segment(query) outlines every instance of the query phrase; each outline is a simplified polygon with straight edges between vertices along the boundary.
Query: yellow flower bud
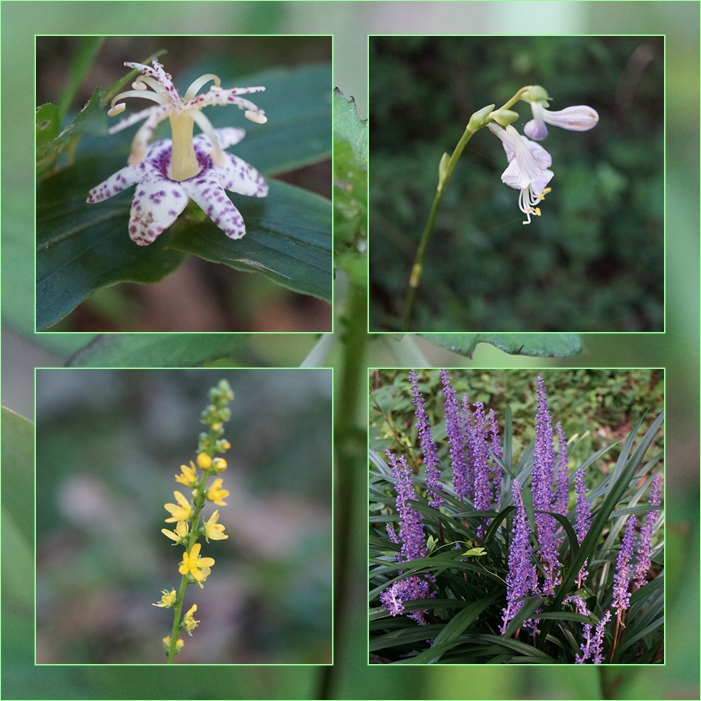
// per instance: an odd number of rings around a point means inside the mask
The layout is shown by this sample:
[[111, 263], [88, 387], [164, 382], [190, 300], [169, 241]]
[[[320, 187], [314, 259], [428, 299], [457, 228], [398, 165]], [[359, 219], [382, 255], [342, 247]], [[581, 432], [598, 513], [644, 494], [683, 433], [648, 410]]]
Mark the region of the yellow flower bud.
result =
[[206, 470], [210, 469], [212, 462], [212, 458], [208, 454], [204, 453], [199, 453], [197, 457], [197, 463], [200, 468]]

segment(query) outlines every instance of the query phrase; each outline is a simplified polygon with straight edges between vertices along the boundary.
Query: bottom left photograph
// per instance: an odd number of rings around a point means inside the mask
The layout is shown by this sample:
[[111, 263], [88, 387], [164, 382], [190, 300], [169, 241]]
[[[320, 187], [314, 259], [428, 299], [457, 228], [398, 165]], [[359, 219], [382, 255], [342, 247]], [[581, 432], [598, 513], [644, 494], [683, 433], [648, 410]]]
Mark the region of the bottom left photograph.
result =
[[332, 425], [332, 371], [328, 369], [184, 369], [180, 370], [36, 369], [36, 523], [36, 664], [332, 664], [332, 657]]

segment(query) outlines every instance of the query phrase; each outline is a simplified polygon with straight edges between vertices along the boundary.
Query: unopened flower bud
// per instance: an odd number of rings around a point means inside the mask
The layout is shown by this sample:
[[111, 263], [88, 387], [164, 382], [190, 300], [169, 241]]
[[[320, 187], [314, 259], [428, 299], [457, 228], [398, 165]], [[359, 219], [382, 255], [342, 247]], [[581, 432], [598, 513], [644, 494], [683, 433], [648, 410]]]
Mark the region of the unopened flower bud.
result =
[[473, 133], [485, 126], [489, 119], [489, 115], [493, 110], [496, 105], [492, 104], [480, 109], [471, 116], [467, 126], [467, 129]]
[[500, 109], [495, 111], [491, 112], [489, 116], [498, 124], [503, 127], [505, 127], [513, 123], [517, 119], [519, 118], [519, 114], [511, 110]]

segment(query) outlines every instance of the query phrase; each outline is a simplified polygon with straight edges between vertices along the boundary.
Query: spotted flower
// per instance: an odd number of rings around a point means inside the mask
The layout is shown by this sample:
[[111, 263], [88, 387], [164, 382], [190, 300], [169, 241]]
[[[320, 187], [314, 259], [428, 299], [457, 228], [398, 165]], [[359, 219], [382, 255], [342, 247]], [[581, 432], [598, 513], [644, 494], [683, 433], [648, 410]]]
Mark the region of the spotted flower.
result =
[[509, 125], [504, 129], [491, 121], [487, 126], [502, 142], [509, 164], [501, 178], [504, 183], [515, 189], [520, 190], [519, 201], [519, 208], [528, 217], [524, 224], [530, 223], [532, 214], [541, 216], [540, 208], [536, 206], [551, 190], [547, 185], [554, 175], [550, 168], [552, 161], [550, 154], [541, 146], [520, 135], [513, 126]]
[[215, 563], [214, 559], [207, 557], [204, 558], [200, 557], [201, 544], [197, 543], [191, 547], [189, 554], [187, 551], [183, 553], [183, 559], [179, 566], [179, 573], [182, 575], [191, 575], [200, 588], [204, 588], [202, 584], [211, 573], [211, 566]]
[[187, 521], [192, 517], [192, 506], [180, 491], [174, 491], [175, 498], [178, 504], [169, 503], [164, 505], [164, 508], [171, 513], [171, 518], [165, 519], [165, 523]]
[[[245, 110], [245, 116], [254, 122], [263, 123], [267, 120], [262, 110], [239, 95], [265, 90], [261, 87], [221, 89], [219, 78], [212, 74], [204, 75], [192, 83], [182, 99], [158, 61], [154, 58], [152, 67], [130, 62], [124, 64], [142, 73], [132, 85], [133, 89], [117, 95], [108, 114], [113, 116], [125, 110], [125, 104], [117, 101], [128, 96], [150, 99], [158, 104], [130, 116], [112, 127], [109, 133], [115, 133], [140, 121], [144, 121], [133, 139], [128, 165], [91, 190], [87, 202], [94, 203], [102, 201], [138, 183], [132, 203], [128, 234], [137, 245], [149, 245], [176, 220], [190, 199], [196, 202], [228, 237], [236, 239], [246, 234], [243, 219], [226, 194], [226, 190], [249, 196], [264, 197], [268, 192], [268, 187], [261, 175], [249, 164], [222, 150], [241, 141], [245, 134], [244, 130], [231, 128], [215, 129], [201, 111], [205, 106], [234, 104]], [[148, 144], [156, 126], [168, 117], [173, 138]], [[196, 95], [200, 88], [210, 81], [215, 82], [208, 93]], [[196, 122], [203, 133], [193, 137], [193, 127]]]

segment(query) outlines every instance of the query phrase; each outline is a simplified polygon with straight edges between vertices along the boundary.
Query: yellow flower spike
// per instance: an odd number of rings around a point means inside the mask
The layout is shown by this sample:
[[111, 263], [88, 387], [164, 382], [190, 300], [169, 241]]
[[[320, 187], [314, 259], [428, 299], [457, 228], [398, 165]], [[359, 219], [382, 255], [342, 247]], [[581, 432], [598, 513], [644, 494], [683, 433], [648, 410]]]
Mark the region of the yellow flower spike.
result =
[[[172, 639], [170, 635], [163, 638], [163, 644], [165, 653], [169, 655], [171, 643]], [[175, 654], [177, 655], [181, 650], [184, 646], [184, 641], [179, 638], [176, 642], [176, 647]]]
[[171, 518], [165, 519], [165, 523], [185, 521], [189, 520], [192, 516], [192, 507], [190, 503], [180, 491], [174, 491], [174, 495], [179, 505], [168, 503], [164, 505], [164, 508], [171, 513]]
[[208, 521], [206, 521], [204, 525], [205, 529], [205, 537], [208, 543], [209, 539], [216, 540], [228, 539], [229, 536], [224, 533], [225, 528], [224, 525], [217, 523], [219, 515], [218, 510], [215, 510]]
[[162, 529], [161, 532], [177, 544], [184, 543], [189, 534], [189, 526], [188, 522], [182, 521], [177, 523], [175, 531], [171, 531], [166, 529]]
[[215, 473], [218, 474], [222, 473], [227, 467], [227, 462], [222, 458], [217, 457], [213, 459], [212, 463], [212, 467]]
[[194, 619], [193, 615], [197, 610], [197, 605], [195, 604], [188, 610], [183, 620], [183, 627], [187, 630], [188, 635], [192, 636], [192, 631], [196, 628], [199, 622]]
[[171, 608], [175, 603], [177, 598], [177, 594], [174, 589], [169, 592], [166, 590], [162, 590], [162, 595], [161, 600], [157, 603], [151, 604], [158, 607], [167, 608]]
[[200, 468], [204, 470], [210, 469], [212, 462], [212, 458], [208, 454], [204, 453], [199, 453], [197, 457], [197, 463]]
[[202, 582], [204, 582], [211, 572], [211, 566], [215, 564], [215, 560], [209, 557], [201, 558], [199, 554], [201, 549], [201, 543], [195, 543], [189, 553], [184, 551], [182, 560], [179, 567], [179, 573], [182, 575], [190, 575], [201, 589], [203, 587]]
[[206, 492], [206, 498], [216, 504], [224, 507], [227, 503], [222, 500], [229, 495], [229, 491], [222, 488], [223, 480], [220, 478], [215, 480]]
[[182, 474], [175, 476], [175, 480], [179, 483], [187, 487], [194, 487], [197, 483], [197, 475], [195, 467], [191, 460], [190, 467], [185, 465], [181, 465]]

